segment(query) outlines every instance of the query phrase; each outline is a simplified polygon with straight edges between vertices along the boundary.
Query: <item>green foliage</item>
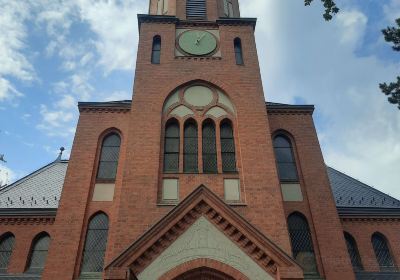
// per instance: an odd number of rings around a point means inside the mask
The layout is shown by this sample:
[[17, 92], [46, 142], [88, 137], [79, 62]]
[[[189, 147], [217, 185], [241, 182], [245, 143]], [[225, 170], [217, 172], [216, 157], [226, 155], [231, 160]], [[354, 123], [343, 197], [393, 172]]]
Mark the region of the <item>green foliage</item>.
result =
[[[332, 16], [336, 14], [339, 12], [339, 8], [338, 8], [333, 0], [321, 0], [325, 8], [325, 12], [323, 15], [324, 19], [327, 21], [331, 20], [334, 17]], [[311, 3], [315, 0], [305, 0], [305, 5], [307, 6], [311, 5]]]
[[[387, 96], [388, 96], [388, 101], [393, 104], [397, 104], [399, 109], [400, 109], [400, 76], [398, 76], [396, 82], [393, 82], [389, 84], [385, 83], [380, 84], [379, 86], [382, 92]], [[396, 21], [397, 25], [396, 27], [388, 27], [382, 31], [383, 34], [385, 39], [388, 43], [392, 43], [393, 45], [392, 47], [394, 51], [400, 51], [400, 19], [399, 17]]]

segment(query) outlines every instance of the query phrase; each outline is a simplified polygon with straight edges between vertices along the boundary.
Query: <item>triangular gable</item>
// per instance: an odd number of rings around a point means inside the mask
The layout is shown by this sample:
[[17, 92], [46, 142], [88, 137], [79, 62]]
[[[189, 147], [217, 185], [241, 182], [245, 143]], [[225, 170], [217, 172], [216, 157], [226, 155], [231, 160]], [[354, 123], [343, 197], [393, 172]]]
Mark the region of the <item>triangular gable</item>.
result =
[[276, 245], [219, 198], [205, 186], [200, 186], [183, 201], [142, 236], [125, 250], [122, 254], [112, 261], [106, 268], [106, 279], [114, 279], [129, 271], [131, 279], [134, 279], [132, 275], [138, 275], [148, 266], [167, 248], [180, 236], [197, 221], [200, 217], [204, 217], [232, 241], [266, 272], [275, 278], [280, 279], [303, 279], [303, 274], [302, 270], [295, 261]]

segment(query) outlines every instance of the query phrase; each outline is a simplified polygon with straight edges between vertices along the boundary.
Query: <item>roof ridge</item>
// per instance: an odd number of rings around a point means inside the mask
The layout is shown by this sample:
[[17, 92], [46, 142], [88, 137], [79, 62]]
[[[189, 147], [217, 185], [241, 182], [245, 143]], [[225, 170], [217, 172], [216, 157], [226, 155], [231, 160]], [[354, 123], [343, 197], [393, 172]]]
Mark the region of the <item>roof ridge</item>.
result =
[[343, 176], [345, 176], [346, 179], [357, 183], [360, 184], [359, 186], [369, 190], [370, 191], [374, 192], [375, 194], [387, 197], [389, 197], [392, 199], [398, 201], [396, 202], [400, 202], [397, 198], [392, 197], [392, 196], [381, 191], [375, 188], [374, 187], [362, 182], [359, 180], [351, 176], [332, 167], [328, 166], [326, 167], [330, 169], [334, 172], [339, 174]]

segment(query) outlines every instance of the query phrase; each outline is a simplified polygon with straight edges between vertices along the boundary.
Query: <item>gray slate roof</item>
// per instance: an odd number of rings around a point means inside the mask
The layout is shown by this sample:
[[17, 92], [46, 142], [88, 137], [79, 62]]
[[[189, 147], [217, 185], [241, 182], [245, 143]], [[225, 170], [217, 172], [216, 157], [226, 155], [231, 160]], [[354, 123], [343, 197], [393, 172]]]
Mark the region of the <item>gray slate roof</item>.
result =
[[58, 206], [67, 169], [68, 161], [55, 161], [34, 172], [10, 185], [0, 190], [0, 208], [13, 209], [53, 209], [58, 208]]
[[380, 208], [391, 209], [393, 208], [400, 209], [400, 201], [388, 195], [349, 176], [330, 167], [327, 167], [327, 170], [331, 186], [337, 207], [366, 208]]
[[[47, 210], [56, 211], [59, 203], [68, 164], [67, 160], [57, 160], [10, 185], [0, 191], [0, 210], [3, 214], [22, 215], [28, 215], [36, 210], [43, 214], [48, 214]], [[400, 201], [373, 188], [349, 176], [328, 166], [327, 170], [339, 215], [376, 215], [386, 216], [391, 215], [400, 216]]]

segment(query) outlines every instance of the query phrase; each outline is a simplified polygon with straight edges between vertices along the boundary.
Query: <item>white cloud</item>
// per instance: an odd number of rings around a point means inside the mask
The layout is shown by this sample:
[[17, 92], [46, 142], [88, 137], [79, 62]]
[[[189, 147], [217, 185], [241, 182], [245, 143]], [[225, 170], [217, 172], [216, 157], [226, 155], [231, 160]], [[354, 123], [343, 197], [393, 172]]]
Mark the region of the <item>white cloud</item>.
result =
[[132, 98], [132, 94], [126, 91], [117, 91], [110, 94], [111, 95], [106, 95], [106, 98], [105, 96], [104, 101], [113, 101], [126, 100], [130, 100]]
[[18, 97], [22, 95], [11, 82], [9, 78], [14, 78], [23, 81], [32, 81], [35, 77], [35, 73], [33, 67], [24, 53], [26, 46], [27, 28], [26, 30], [25, 22], [30, 16], [29, 5], [23, 1], [16, 1], [0, 0], [0, 31], [1, 29], [0, 38], [0, 102]]
[[8, 168], [2, 163], [0, 163], [0, 187], [11, 183], [15, 178], [15, 174], [12, 170]]
[[47, 135], [53, 137], [53, 136], [66, 137], [71, 137], [75, 131], [73, 127], [76, 116], [73, 112], [62, 110], [49, 110], [47, 106], [42, 104], [41, 106], [40, 113], [42, 117], [42, 122], [36, 127], [39, 129], [46, 132]]
[[[258, 50], [265, 93], [267, 100], [292, 103], [298, 96], [317, 106], [315, 117], [320, 116], [323, 123], [320, 127], [320, 138], [326, 162], [334, 167], [396, 196], [400, 198], [398, 163], [400, 156], [399, 136], [400, 132], [400, 113], [396, 107], [388, 103], [386, 98], [380, 91], [378, 86], [379, 82], [393, 79], [398, 73], [398, 64], [381, 61], [374, 55], [359, 57], [356, 50], [362, 46], [368, 20], [367, 16], [353, 7], [350, 11], [343, 7], [340, 13], [333, 21], [327, 23], [322, 20], [323, 9], [317, 1], [312, 7], [304, 7], [302, 1], [280, 0], [241, 0], [242, 16], [258, 16], [259, 20], [256, 31]], [[376, 30], [382, 29], [381, 23], [376, 23]]]
[[56, 104], [56, 106], [62, 109], [67, 109], [76, 108], [77, 104], [77, 102], [73, 96], [69, 95], [64, 95], [61, 100], [59, 100]]
[[95, 41], [95, 45], [100, 56], [100, 64], [104, 69], [107, 74], [115, 69], [130, 70], [134, 67], [136, 53], [137, 39], [138, 35], [136, 14], [146, 12], [148, 6], [148, 2], [139, 0], [121, 1], [107, 1], [85, 0], [77, 0], [77, 4], [80, 10], [80, 15], [82, 19], [89, 24], [91, 29], [98, 36]]

